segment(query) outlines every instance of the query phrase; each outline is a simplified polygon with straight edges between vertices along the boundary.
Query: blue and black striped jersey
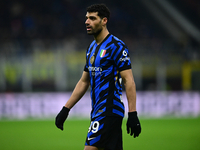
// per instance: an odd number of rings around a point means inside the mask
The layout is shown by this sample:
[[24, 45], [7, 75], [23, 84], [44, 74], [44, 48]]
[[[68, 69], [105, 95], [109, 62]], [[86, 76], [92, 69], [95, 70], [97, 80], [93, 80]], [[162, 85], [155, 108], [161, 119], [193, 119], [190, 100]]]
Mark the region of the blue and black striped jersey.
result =
[[124, 105], [122, 101], [122, 86], [121, 84], [122, 80], [119, 72], [127, 69], [131, 69], [131, 63], [128, 49], [124, 42], [112, 35], [110, 33], [98, 46], [95, 40], [91, 43], [86, 52], [86, 63], [84, 71], [89, 72], [91, 89], [91, 97], [92, 103], [91, 120], [101, 115], [106, 116], [119, 116], [124, 117]]

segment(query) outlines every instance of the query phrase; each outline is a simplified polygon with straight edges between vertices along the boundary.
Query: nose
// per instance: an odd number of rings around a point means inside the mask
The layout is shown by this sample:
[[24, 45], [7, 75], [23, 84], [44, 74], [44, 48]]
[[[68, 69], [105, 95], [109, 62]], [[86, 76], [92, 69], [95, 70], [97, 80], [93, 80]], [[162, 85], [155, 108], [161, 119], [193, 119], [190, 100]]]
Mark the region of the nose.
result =
[[89, 24], [89, 19], [86, 19], [85, 24]]

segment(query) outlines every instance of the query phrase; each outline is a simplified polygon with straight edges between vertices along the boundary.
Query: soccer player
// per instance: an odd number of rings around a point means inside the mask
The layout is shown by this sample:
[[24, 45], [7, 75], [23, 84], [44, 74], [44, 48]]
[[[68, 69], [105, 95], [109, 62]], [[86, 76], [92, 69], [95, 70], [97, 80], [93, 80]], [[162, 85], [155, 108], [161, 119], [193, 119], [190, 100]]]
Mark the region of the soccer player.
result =
[[123, 150], [122, 141], [122, 130], [121, 128], [124, 115], [124, 105], [122, 99], [122, 80], [124, 85], [128, 102], [128, 108], [127, 133], [137, 138], [141, 132], [141, 126], [137, 116], [136, 105], [136, 89], [131, 67], [131, 63], [128, 49], [124, 42], [108, 32], [107, 25], [110, 15], [109, 9], [103, 4], [95, 4], [87, 7], [86, 20], [85, 22], [88, 35], [93, 35], [94, 41], [89, 46], [86, 52], [86, 62], [83, 73], [80, 79], [74, 89], [71, 96], [56, 117], [55, 123], [57, 127], [63, 130], [63, 125], [68, 115], [70, 110], [81, 98], [85, 93], [90, 85], [91, 87], [91, 99], [92, 103], [91, 122], [85, 144], [84, 150]]

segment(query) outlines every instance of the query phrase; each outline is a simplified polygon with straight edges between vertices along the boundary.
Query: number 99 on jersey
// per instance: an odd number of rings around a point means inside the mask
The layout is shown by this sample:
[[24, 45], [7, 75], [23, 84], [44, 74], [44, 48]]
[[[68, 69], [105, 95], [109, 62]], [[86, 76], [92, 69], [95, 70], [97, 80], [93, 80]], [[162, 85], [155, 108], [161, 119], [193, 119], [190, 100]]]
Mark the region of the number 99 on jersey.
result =
[[97, 121], [92, 121], [89, 127], [88, 134], [90, 132], [94, 133], [98, 132], [99, 126], [99, 122]]

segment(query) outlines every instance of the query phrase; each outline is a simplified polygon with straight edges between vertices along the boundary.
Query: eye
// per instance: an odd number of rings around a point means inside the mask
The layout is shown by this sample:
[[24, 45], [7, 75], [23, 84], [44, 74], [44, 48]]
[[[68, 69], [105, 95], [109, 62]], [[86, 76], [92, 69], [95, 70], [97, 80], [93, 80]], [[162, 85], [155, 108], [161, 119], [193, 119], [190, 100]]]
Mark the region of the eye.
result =
[[97, 17], [91, 16], [90, 15], [90, 20], [95, 20], [96, 18]]

